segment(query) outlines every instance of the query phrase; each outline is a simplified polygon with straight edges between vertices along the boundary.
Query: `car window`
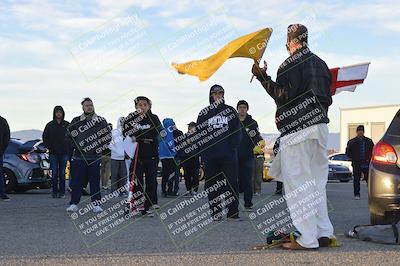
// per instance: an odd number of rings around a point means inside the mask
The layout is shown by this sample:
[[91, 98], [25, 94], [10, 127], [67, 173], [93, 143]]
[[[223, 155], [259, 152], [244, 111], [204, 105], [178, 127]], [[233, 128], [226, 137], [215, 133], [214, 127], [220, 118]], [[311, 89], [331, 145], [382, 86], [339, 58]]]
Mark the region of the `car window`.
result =
[[350, 158], [345, 154], [339, 154], [341, 155], [337, 155], [337, 160], [344, 161], [350, 161]]
[[5, 151], [6, 154], [17, 154], [18, 152], [18, 147], [22, 146], [21, 145], [21, 143], [15, 140], [11, 140]]
[[393, 136], [400, 136], [400, 110], [399, 110], [394, 117], [390, 125], [389, 126], [386, 134]]

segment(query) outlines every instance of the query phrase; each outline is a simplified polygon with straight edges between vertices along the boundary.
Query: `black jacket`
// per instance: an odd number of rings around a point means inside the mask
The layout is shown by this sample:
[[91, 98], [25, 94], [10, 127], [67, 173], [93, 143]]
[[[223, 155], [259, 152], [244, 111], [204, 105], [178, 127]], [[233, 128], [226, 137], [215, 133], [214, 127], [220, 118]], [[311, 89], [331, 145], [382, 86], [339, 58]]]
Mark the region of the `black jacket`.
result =
[[124, 120], [122, 125], [123, 129], [123, 133], [124, 137], [128, 136], [135, 137], [137, 142], [139, 146], [138, 150], [140, 158], [150, 158], [160, 156], [158, 151], [160, 136], [160, 131], [162, 130], [162, 126], [158, 116], [154, 114], [149, 110], [146, 115], [142, 118], [138, 112], [134, 112], [129, 114]]
[[[364, 136], [363, 138], [356, 137], [348, 141], [346, 149], [346, 155], [352, 160], [353, 164], [357, 166], [358, 165], [364, 163], [369, 164], [370, 161], [372, 156], [372, 152], [374, 144], [372, 140], [371, 139]], [[365, 155], [361, 157], [360, 148], [361, 140], [365, 142]], [[364, 158], [364, 160], [361, 159]]]
[[331, 91], [331, 74], [325, 62], [306, 48], [301, 48], [283, 62], [278, 70], [276, 82], [272, 81], [270, 76], [262, 75], [257, 77], [270, 96], [274, 99], [277, 106], [276, 117], [276, 125], [282, 136], [290, 133], [299, 131], [312, 125], [323, 123], [329, 123], [328, 114], [328, 107], [332, 104]]
[[[70, 142], [67, 136], [67, 129], [70, 124], [64, 120], [65, 113], [61, 106], [56, 106], [53, 111], [53, 121], [48, 122], [43, 132], [42, 138], [43, 140], [44, 146], [48, 149], [50, 154], [70, 154], [72, 149], [70, 146]], [[57, 110], [61, 110], [63, 112], [63, 116], [61, 121], [59, 124], [55, 118], [55, 114]]]
[[1, 157], [4, 153], [9, 143], [10, 139], [10, 129], [6, 119], [0, 116], [0, 155]]
[[210, 105], [202, 110], [198, 116], [196, 128], [196, 134], [200, 134], [202, 137], [197, 139], [197, 153], [200, 152], [201, 159], [205, 161], [205, 162], [213, 160], [230, 161], [235, 161], [237, 158], [237, 149], [240, 143], [242, 136], [238, 114], [234, 108], [224, 103], [224, 101], [217, 103], [212, 100], [210, 90]]
[[100, 158], [103, 152], [107, 149], [110, 142], [112, 138], [111, 129], [108, 124], [105, 118], [98, 116], [94, 114], [90, 116], [83, 115], [76, 117], [72, 120], [70, 125], [67, 129], [67, 134], [71, 142], [71, 146], [73, 147], [73, 158], [78, 159], [82, 159], [90, 161], [96, 160]]
[[242, 138], [240, 144], [238, 148], [238, 157], [241, 158], [250, 158], [254, 157], [253, 152], [254, 147], [255, 147], [260, 139], [260, 135], [257, 122], [253, 119], [252, 119], [251, 115], [247, 114], [245, 120], [241, 122], [242, 126]]

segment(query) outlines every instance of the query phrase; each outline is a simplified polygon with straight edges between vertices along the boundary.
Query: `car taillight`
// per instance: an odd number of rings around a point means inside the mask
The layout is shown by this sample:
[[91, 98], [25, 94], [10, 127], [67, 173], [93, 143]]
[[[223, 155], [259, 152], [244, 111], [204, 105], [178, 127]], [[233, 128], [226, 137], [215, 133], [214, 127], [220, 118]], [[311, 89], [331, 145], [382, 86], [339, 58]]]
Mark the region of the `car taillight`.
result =
[[372, 159], [374, 162], [388, 164], [396, 164], [397, 160], [397, 156], [395, 151], [393, 147], [390, 145], [386, 143], [381, 140], [374, 146], [372, 155]]
[[38, 163], [40, 161], [38, 155], [29, 153], [23, 153], [25, 154], [20, 154], [18, 155], [20, 159], [25, 160], [23, 161], [34, 163]]

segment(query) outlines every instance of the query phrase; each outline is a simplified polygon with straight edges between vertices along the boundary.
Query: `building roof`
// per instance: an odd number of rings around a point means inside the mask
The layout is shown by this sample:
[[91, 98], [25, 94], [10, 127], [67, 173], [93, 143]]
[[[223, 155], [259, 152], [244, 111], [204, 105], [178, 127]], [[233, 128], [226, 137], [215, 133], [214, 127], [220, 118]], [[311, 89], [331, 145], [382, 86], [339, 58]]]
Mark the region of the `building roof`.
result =
[[340, 111], [349, 110], [353, 110], [368, 109], [385, 108], [396, 107], [400, 109], [400, 104], [392, 104], [390, 105], [382, 105], [372, 106], [356, 107], [349, 107], [343, 108], [339, 107]]

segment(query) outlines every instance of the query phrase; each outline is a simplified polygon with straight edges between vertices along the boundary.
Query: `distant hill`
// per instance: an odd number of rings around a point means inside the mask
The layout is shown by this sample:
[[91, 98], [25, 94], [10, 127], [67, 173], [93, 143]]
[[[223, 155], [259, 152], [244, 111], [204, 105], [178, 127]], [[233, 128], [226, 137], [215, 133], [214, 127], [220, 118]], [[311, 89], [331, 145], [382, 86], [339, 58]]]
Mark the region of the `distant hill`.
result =
[[24, 142], [29, 140], [38, 139], [42, 139], [42, 135], [43, 131], [41, 130], [33, 129], [29, 129], [31, 130], [23, 130], [12, 132], [11, 133], [11, 137], [13, 138], [17, 138]]

